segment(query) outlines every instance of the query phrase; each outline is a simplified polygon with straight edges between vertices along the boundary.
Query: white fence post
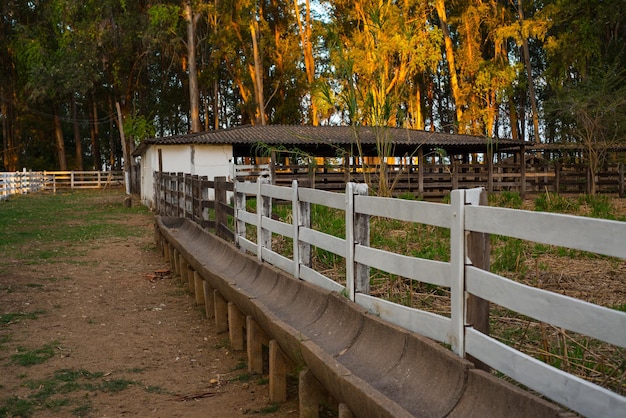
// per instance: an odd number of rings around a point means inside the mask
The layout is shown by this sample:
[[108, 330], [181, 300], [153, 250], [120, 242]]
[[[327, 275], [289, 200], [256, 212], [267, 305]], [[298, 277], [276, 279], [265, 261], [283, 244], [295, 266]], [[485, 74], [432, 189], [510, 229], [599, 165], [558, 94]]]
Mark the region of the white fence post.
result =
[[262, 184], [269, 184], [270, 180], [266, 177], [259, 177], [257, 180], [257, 224], [257, 256], [259, 261], [263, 261], [263, 256], [262, 254], [263, 248], [271, 249], [271, 232], [263, 227], [262, 217], [271, 217], [271, 198], [262, 196]]
[[242, 211], [242, 212], [246, 210], [246, 193], [241, 193], [237, 190], [237, 186], [238, 182], [234, 180], [234, 200], [235, 206], [234, 210], [235, 224], [235, 232], [234, 236], [235, 244], [240, 249], [240, 243], [239, 241], [240, 237], [246, 238], [246, 222], [241, 219], [239, 212]]
[[449, 340], [453, 351], [459, 356], [464, 357], [465, 353], [464, 335], [465, 319], [465, 296], [464, 285], [465, 251], [464, 212], [465, 198], [465, 190], [453, 190], [451, 193], [451, 218], [450, 238], [451, 306], [451, 326]]

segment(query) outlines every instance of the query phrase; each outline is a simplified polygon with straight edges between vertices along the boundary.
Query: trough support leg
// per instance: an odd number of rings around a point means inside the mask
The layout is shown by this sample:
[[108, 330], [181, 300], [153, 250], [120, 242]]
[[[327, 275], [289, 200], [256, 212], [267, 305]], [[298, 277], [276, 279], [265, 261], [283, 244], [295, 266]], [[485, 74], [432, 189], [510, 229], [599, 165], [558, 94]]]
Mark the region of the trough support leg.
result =
[[199, 273], [197, 271], [193, 271], [194, 288], [195, 294], [195, 301], [196, 305], [204, 305], [205, 303], [205, 298], [203, 284], [203, 280]]
[[234, 302], [228, 302], [228, 326], [230, 342], [232, 349], [236, 351], [242, 351], [244, 348], [244, 335], [243, 330], [245, 323], [245, 318]]
[[340, 403], [338, 409], [338, 418], [354, 418], [354, 414], [352, 412], [346, 404]]
[[181, 283], [184, 285], [188, 283], [188, 266], [182, 254], [179, 253], [178, 258], [178, 269], [180, 277]]
[[284, 402], [287, 398], [287, 385], [286, 381], [287, 373], [287, 358], [276, 340], [270, 340], [269, 345], [269, 396], [271, 402]]
[[252, 316], [247, 316], [246, 319], [247, 346], [248, 368], [248, 372], [250, 373], [263, 374], [263, 345], [269, 345], [269, 339], [265, 332], [259, 326]]
[[175, 248], [171, 247], [171, 255], [172, 261], [173, 273], [177, 275], [180, 274], [179, 267], [179, 257], [178, 252]]
[[170, 261], [169, 245], [167, 242], [164, 238], [161, 238], [161, 248], [165, 263]]
[[214, 290], [215, 321], [216, 327], [216, 333], [222, 333], [228, 331], [228, 327], [227, 302], [218, 290]]
[[300, 372], [299, 379], [299, 408], [300, 418], [319, 418], [320, 403], [328, 396], [326, 389], [323, 386], [311, 372], [308, 367]]
[[214, 290], [210, 284], [206, 281], [203, 281], [202, 286], [204, 294], [205, 308], [205, 313], [207, 318], [210, 319], [214, 317], [215, 306], [214, 299]]

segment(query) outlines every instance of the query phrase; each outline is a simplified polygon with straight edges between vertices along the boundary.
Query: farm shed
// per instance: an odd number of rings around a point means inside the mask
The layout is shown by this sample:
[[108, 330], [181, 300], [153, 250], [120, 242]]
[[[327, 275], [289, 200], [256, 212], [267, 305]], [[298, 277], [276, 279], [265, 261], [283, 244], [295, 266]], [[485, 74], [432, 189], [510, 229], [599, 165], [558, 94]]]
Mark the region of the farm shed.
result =
[[392, 147], [391, 155], [397, 158], [409, 158], [419, 163], [424, 157], [434, 159], [446, 154], [447, 159], [468, 162], [472, 155], [486, 155], [494, 151], [516, 154], [523, 148], [524, 143], [517, 141], [451, 134], [401, 128], [389, 128], [334, 126], [304, 126], [278, 125], [256, 126], [247, 125], [220, 130], [191, 134], [149, 139], [142, 142], [132, 155], [140, 159], [141, 201], [151, 207], [153, 198], [153, 175], [154, 171], [169, 172], [180, 172], [212, 178], [218, 176], [230, 176], [230, 164], [243, 164], [252, 160], [258, 163], [262, 162], [260, 155], [263, 151], [274, 150], [283, 155], [281, 162], [285, 161], [284, 155], [295, 155], [287, 152], [297, 150], [298, 155], [305, 155], [341, 161], [339, 165], [359, 165], [359, 146], [364, 157], [375, 158], [377, 145], [382, 139]]

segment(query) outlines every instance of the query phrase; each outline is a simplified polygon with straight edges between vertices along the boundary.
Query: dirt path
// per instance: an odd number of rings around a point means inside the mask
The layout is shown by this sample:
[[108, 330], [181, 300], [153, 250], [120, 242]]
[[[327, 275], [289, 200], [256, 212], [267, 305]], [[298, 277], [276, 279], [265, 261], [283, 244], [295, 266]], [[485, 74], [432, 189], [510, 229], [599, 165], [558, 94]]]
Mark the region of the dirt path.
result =
[[168, 268], [153, 243], [153, 217], [146, 213], [135, 213], [125, 218], [112, 221], [141, 230], [139, 237], [88, 240], [49, 250], [63, 253], [50, 261], [38, 260], [26, 264], [22, 259], [0, 259], [0, 416], [28, 416], [41, 417], [82, 416], [105, 417], [131, 416], [176, 417], [297, 416], [297, 400], [294, 393], [286, 404], [274, 405], [269, 401], [267, 376], [251, 376], [247, 373], [245, 353], [231, 351], [227, 334], [216, 334], [214, 323], [205, 318], [203, 308], [197, 307], [177, 279], [149, 279], [156, 270]]

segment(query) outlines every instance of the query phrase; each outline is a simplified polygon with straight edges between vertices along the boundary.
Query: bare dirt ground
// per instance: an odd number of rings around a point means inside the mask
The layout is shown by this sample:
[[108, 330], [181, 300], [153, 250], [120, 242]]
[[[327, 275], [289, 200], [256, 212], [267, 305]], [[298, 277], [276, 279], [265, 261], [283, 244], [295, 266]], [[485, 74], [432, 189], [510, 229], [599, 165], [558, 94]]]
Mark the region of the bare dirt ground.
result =
[[[70, 416], [117, 417], [122, 416], [179, 417], [298, 416], [296, 395], [291, 393], [288, 402], [277, 405], [270, 403], [267, 376], [247, 374], [245, 352], [232, 352], [226, 334], [216, 334], [214, 323], [204, 317], [204, 307], [198, 307], [177, 278], [153, 279], [154, 271], [169, 268], [154, 245], [153, 216], [148, 213], [135, 213], [114, 221], [142, 231], [139, 237], [87, 240], [49, 251], [66, 251], [68, 256], [56, 257], [50, 262], [26, 263], [22, 260], [0, 257], [0, 310], [3, 320], [0, 324], [0, 416], [66, 417]], [[19, 360], [30, 355], [43, 360], [32, 365], [21, 365]]]

